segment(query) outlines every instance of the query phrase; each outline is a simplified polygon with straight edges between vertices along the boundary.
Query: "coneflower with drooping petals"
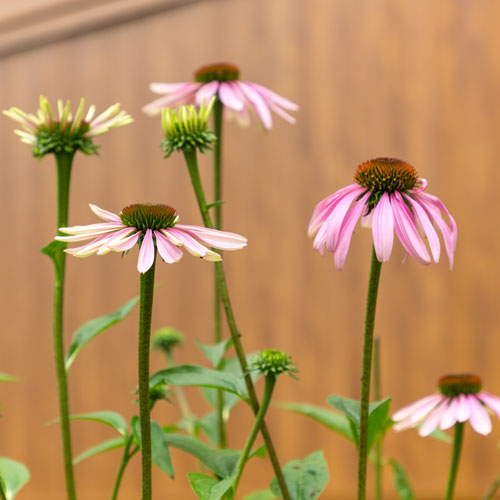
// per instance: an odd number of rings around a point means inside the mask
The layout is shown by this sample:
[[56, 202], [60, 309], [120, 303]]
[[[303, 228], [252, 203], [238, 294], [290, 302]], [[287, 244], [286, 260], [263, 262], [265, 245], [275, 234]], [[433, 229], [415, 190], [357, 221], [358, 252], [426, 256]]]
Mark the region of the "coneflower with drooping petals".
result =
[[477, 433], [485, 435], [491, 433], [492, 425], [488, 410], [492, 411], [500, 419], [500, 398], [482, 390], [482, 383], [480, 378], [475, 375], [462, 374], [444, 376], [439, 381], [439, 393], [427, 396], [397, 411], [392, 417], [396, 423], [393, 428], [397, 431], [418, 426], [418, 431], [421, 436], [427, 436], [439, 428], [443, 430], [453, 427], [456, 423], [469, 421], [472, 427]]
[[237, 234], [198, 226], [178, 224], [179, 216], [171, 206], [160, 204], [135, 204], [126, 207], [117, 215], [90, 204], [91, 209], [104, 223], [61, 228], [60, 231], [69, 236], [56, 236], [56, 240], [66, 242], [86, 241], [92, 238], [92, 241], [81, 247], [66, 249], [65, 252], [77, 257], [87, 257], [94, 254], [103, 255], [112, 252], [126, 252], [138, 243], [140, 247], [137, 269], [141, 273], [147, 272], [153, 264], [156, 249], [163, 260], [168, 263], [175, 263], [183, 257], [180, 247], [184, 247], [192, 255], [210, 261], [222, 261], [220, 254], [209, 249], [211, 247], [223, 250], [235, 250], [246, 247], [247, 239]]
[[240, 80], [240, 71], [234, 64], [220, 63], [204, 66], [195, 72], [195, 82], [167, 83], [150, 83], [150, 89], [154, 92], [163, 96], [144, 106], [143, 111], [147, 114], [152, 116], [160, 113], [162, 108], [176, 107], [189, 104], [200, 106], [203, 101], [209, 102], [215, 95], [219, 98], [230, 116], [234, 115], [241, 126], [249, 123], [251, 114], [255, 114], [265, 129], [270, 130], [273, 125], [271, 110], [292, 124], [297, 120], [286, 111], [298, 111], [298, 105], [261, 85], [248, 81]]
[[390, 158], [377, 158], [359, 165], [354, 178], [356, 183], [348, 185], [322, 200], [314, 209], [309, 225], [308, 232], [309, 236], [314, 238], [313, 247], [323, 255], [325, 249], [333, 253], [336, 269], [343, 269], [355, 227], [360, 217], [364, 225], [372, 228], [374, 249], [378, 260], [382, 262], [388, 261], [393, 249], [394, 231], [408, 254], [422, 264], [427, 264], [439, 261], [441, 246], [435, 226], [441, 233], [451, 268], [453, 264], [457, 235], [456, 223], [444, 205], [437, 197], [425, 192], [427, 181], [419, 178], [417, 173], [411, 165], [401, 160]]
[[78, 150], [88, 155], [97, 154], [98, 146], [94, 145], [92, 138], [107, 132], [111, 129], [123, 126], [133, 122], [132, 117], [120, 108], [120, 103], [113, 104], [95, 118], [96, 107], [91, 105], [84, 117], [85, 101], [82, 97], [74, 117], [71, 111], [71, 104], [69, 100], [64, 104], [62, 100], [58, 100], [58, 117], [55, 116], [46, 97], [41, 94], [40, 99], [40, 106], [35, 115], [27, 113], [16, 107], [3, 111], [3, 114], [16, 121], [22, 125], [22, 130], [13, 130], [23, 142], [32, 146], [33, 155], [40, 158], [50, 153], [62, 153], [71, 154]]

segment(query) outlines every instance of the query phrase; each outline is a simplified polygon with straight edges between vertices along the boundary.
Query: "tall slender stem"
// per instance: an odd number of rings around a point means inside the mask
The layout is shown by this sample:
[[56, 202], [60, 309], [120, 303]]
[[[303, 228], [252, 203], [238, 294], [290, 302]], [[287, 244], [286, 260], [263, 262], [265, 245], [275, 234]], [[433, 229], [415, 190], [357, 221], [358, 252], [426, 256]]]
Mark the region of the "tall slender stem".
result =
[[236, 467], [238, 471], [238, 475], [233, 484], [233, 499], [234, 497], [246, 463], [252, 447], [254, 443], [270, 403], [277, 378], [274, 374], [266, 375], [265, 382], [265, 386], [261, 404], [255, 419], [253, 427], [245, 445], [244, 449], [239, 459]]
[[[59, 408], [61, 427], [63, 454], [67, 496], [68, 500], [76, 500], [76, 493], [72, 460], [72, 451], [69, 412], [68, 388], [64, 357], [64, 345], [63, 322], [65, 272], [66, 256], [64, 252], [64, 245], [58, 245], [52, 257], [54, 264], [53, 316], [53, 345], [58, 391]], [[61, 153], [56, 155], [57, 185], [57, 229], [68, 226], [69, 194], [72, 164], [74, 154]]]
[[453, 498], [459, 462], [463, 442], [464, 422], [458, 422], [455, 424], [454, 435], [454, 439], [451, 462], [450, 470], [445, 500], [452, 500]]
[[153, 303], [154, 287], [154, 278], [156, 259], [156, 255], [152, 267], [140, 276], [140, 309], [139, 328], [138, 351], [138, 372], [141, 439], [142, 475], [142, 500], [152, 500], [152, 473], [150, 411], [149, 384], [150, 371], [149, 367], [150, 349], [151, 324]]
[[382, 263], [378, 261], [373, 247], [367, 298], [364, 338], [362, 368], [361, 391], [360, 418], [358, 469], [358, 500], [365, 500], [366, 496], [366, 482], [367, 468], [368, 446], [367, 447], [369, 408], [371, 371], [372, 359], [374, 325], [379, 281]]
[[[375, 468], [375, 500], [382, 500], [383, 496], [383, 463], [382, 459], [383, 453], [383, 435], [379, 435], [376, 439], [375, 448], [374, 464]], [[375, 337], [374, 342], [373, 364], [374, 374], [374, 397], [376, 401], [380, 401], [382, 399], [381, 376], [380, 369], [381, 365], [380, 360], [380, 339]]]
[[122, 458], [115, 481], [112, 493], [111, 500], [117, 500], [118, 492], [120, 487], [123, 474], [128, 463], [131, 458], [138, 450], [136, 447], [130, 454], [129, 452], [132, 442], [132, 434], [126, 438], [123, 455]]
[[[250, 404], [255, 415], [257, 415], [259, 409], [259, 405], [252, 379], [249, 374], [244, 350], [240, 339], [241, 335], [237, 328], [231, 304], [223, 267], [221, 262], [215, 262], [215, 266], [219, 289], [232, 341], [244, 378], [245, 383], [249, 396]], [[213, 228], [207, 207], [198, 167], [196, 151], [184, 152], [184, 153], [190, 176], [204, 224], [209, 228]], [[263, 420], [261, 427], [261, 431], [284, 500], [290, 500], [290, 496], [269, 431]]]
[[[216, 138], [213, 153], [213, 171], [212, 173], [214, 202], [219, 202], [214, 207], [214, 227], [217, 229], [222, 229], [222, 204], [221, 206], [223, 188], [222, 159], [223, 105], [218, 96], [214, 104], [213, 113], [214, 131]], [[217, 276], [214, 268], [213, 312], [214, 343], [219, 343], [222, 339], [222, 305], [219, 290], [217, 283]], [[223, 413], [223, 392], [218, 389], [216, 407], [219, 447], [224, 449], [227, 445], [227, 436]]]

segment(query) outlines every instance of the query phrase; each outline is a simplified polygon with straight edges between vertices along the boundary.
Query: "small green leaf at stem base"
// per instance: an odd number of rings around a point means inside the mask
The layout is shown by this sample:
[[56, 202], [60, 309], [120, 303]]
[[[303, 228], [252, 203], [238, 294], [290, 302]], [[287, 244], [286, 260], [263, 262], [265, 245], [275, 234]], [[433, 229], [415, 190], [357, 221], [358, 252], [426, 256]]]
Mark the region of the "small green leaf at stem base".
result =
[[111, 313], [92, 320], [80, 327], [75, 333], [66, 358], [65, 363], [66, 372], [67, 372], [84, 346], [101, 333], [122, 320], [127, 316], [138, 302], [139, 298], [135, 297], [117, 310]]
[[404, 469], [401, 464], [400, 464], [393, 459], [389, 460], [389, 464], [393, 470], [394, 474], [394, 485], [400, 499], [403, 500], [414, 500], [415, 498], [405, 470]]
[[[320, 496], [328, 483], [329, 479], [329, 474], [327, 464], [322, 451], [318, 451], [313, 453], [304, 459], [294, 460], [286, 464], [283, 468], [283, 472], [290, 496], [291, 500], [314, 500]], [[270, 489], [274, 495], [279, 498], [283, 498], [278, 484], [276, 478], [271, 481]]]
[[30, 477], [28, 469], [22, 463], [6, 458], [0, 457], [0, 485], [4, 493], [7, 500], [12, 500], [20, 489], [29, 481]]

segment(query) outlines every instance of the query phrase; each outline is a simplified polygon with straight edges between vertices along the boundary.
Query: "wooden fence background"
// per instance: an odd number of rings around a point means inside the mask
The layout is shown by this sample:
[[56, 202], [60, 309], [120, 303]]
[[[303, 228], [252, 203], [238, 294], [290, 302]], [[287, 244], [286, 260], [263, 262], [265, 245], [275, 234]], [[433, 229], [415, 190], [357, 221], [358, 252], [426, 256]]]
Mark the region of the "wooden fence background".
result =
[[[411, 259], [403, 265], [400, 244], [383, 269], [376, 330], [382, 341], [383, 393], [392, 397], [394, 409], [433, 391], [438, 378], [445, 373], [473, 372], [481, 375], [489, 392], [500, 393], [499, 253], [500, 63], [500, 3], [492, 1], [310, 0], [126, 1], [23, 0], [0, 5], [0, 106], [35, 111], [39, 94], [76, 100], [83, 96], [101, 110], [117, 100], [135, 117], [135, 124], [100, 137], [101, 158], [76, 156], [70, 218], [73, 224], [93, 223], [89, 201], [114, 212], [135, 201], [167, 202], [177, 208], [184, 223], [201, 223], [182, 158], [162, 159], [160, 121], [143, 115], [140, 108], [155, 97], [148, 90], [149, 81], [188, 81], [199, 65], [226, 60], [240, 65], [243, 78], [264, 84], [301, 105], [295, 127], [277, 118], [270, 133], [226, 123], [225, 228], [248, 236], [248, 249], [228, 255], [225, 261], [238, 322], [247, 351], [276, 346], [292, 355], [300, 371], [300, 381], [280, 380], [276, 400], [323, 404], [330, 393], [358, 398], [363, 311], [370, 254], [370, 233], [361, 229], [356, 232], [344, 272], [335, 271], [331, 255], [321, 259], [307, 238], [306, 229], [312, 209], [320, 199], [349, 182], [358, 163], [377, 156], [396, 156], [412, 163], [454, 215], [460, 228], [455, 267], [450, 273], [446, 260], [424, 268]], [[12, 133], [13, 123], [5, 117], [0, 122], [2, 234], [0, 370], [20, 377], [19, 383], [1, 385], [0, 455], [26, 462], [33, 476], [18, 500], [64, 499], [58, 427], [44, 425], [58, 415], [51, 343], [51, 264], [38, 250], [53, 238], [55, 181], [52, 158], [37, 162]], [[136, 313], [85, 348], [69, 374], [73, 414], [110, 408], [129, 417], [137, 411], [132, 393], [136, 383]], [[172, 325], [186, 333], [186, 343], [179, 362], [203, 362], [193, 339], [210, 342], [211, 265], [186, 256], [179, 265], [159, 265], [153, 327]], [[83, 260], [69, 259], [66, 319], [67, 340], [83, 322], [113, 310], [138, 293], [135, 251], [123, 260], [117, 255]], [[332, 479], [323, 498], [353, 499], [357, 463], [352, 445], [313, 422], [275, 408], [268, 417], [283, 462], [324, 449]], [[418, 499], [440, 498], [446, 481], [450, 446], [409, 431], [387, 437], [386, 454], [401, 461], [409, 471]], [[495, 421], [493, 434], [487, 439], [467, 430], [457, 498], [478, 498], [500, 469], [500, 423]], [[108, 499], [121, 452], [115, 451], [76, 466], [79, 499]], [[196, 468], [189, 456], [174, 451], [176, 481], [154, 471], [156, 498], [193, 499], [185, 473]], [[113, 435], [98, 424], [75, 422], [75, 449], [77, 453]], [[266, 486], [273, 475], [267, 462], [254, 460], [244, 477], [243, 492]], [[231, 446], [241, 447], [250, 424], [248, 409], [238, 407], [230, 427]], [[139, 460], [133, 461], [126, 475], [120, 500], [137, 500], [140, 483]], [[155, 409], [155, 419], [168, 424], [179, 418], [176, 405]], [[386, 498], [393, 498], [390, 471], [386, 471]], [[160, 356], [153, 354], [153, 370], [164, 367]], [[197, 410], [207, 407], [198, 399]]]

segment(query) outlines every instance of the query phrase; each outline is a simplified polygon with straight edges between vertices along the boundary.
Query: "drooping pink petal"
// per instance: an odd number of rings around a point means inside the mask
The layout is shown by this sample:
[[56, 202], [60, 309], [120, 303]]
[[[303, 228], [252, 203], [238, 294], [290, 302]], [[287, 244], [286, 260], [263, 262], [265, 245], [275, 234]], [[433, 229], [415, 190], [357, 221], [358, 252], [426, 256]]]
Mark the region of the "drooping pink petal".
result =
[[380, 262], [387, 262], [389, 259], [393, 248], [394, 230], [394, 218], [389, 195], [385, 192], [372, 212], [373, 213], [372, 230], [374, 247], [377, 258]]
[[490, 417], [488, 413], [481, 403], [477, 400], [475, 396], [471, 394], [468, 397], [468, 401], [470, 409], [470, 416], [469, 420], [471, 425], [475, 431], [482, 435], [486, 435], [490, 433], [492, 429], [492, 425]]
[[118, 242], [113, 243], [112, 245], [108, 245], [113, 251], [120, 252], [125, 252], [131, 249], [137, 242], [142, 231], [138, 231], [130, 236]]
[[109, 251], [114, 250], [115, 246], [118, 246], [128, 239], [131, 235], [137, 233], [137, 229], [133, 227], [128, 227], [113, 234], [113, 236], [109, 238], [106, 242], [106, 246], [101, 248], [97, 253], [99, 255], [103, 255]]
[[419, 400], [423, 403], [412, 409], [411, 413], [409, 413], [407, 417], [399, 422], [394, 426], [394, 430], [399, 431], [408, 428], [414, 427], [432, 411], [437, 407], [444, 402], [446, 398], [440, 394], [435, 394], [427, 399]]
[[296, 124], [296, 118], [291, 115], [282, 109], [274, 103], [271, 101], [267, 101], [267, 103], [270, 109], [285, 120], [292, 124]]
[[60, 232], [68, 234], [68, 236], [57, 236], [56, 239], [62, 241], [81, 241], [103, 234], [116, 232], [126, 227], [124, 224], [108, 223], [102, 223], [98, 224], [94, 224], [83, 226], [75, 226], [67, 228], [59, 228]]
[[212, 229], [204, 227], [190, 225], [176, 224], [175, 228], [187, 233], [193, 237], [210, 246], [216, 248], [223, 250], [235, 250], [243, 248], [247, 245], [247, 239], [241, 235], [229, 232]]
[[425, 419], [420, 427], [418, 432], [420, 436], [424, 437], [429, 435], [437, 429], [440, 424], [442, 418], [447, 409], [447, 398], [441, 405], [435, 408]]
[[413, 415], [414, 413], [422, 408], [428, 408], [428, 406], [431, 410], [434, 406], [436, 404], [444, 398], [441, 394], [433, 394], [417, 400], [413, 403], [402, 408], [396, 412], [392, 416], [392, 420], [397, 421], [401, 421]]
[[411, 255], [419, 262], [423, 264], [430, 264], [431, 260], [424, 243], [416, 228], [412, 215], [405, 203], [400, 193], [396, 191], [391, 198], [391, 203], [393, 210], [396, 233], [406, 251]]
[[268, 106], [262, 97], [254, 87], [251, 83], [240, 81], [234, 82], [238, 85], [256, 113], [265, 129], [269, 130], [272, 128], [273, 122], [270, 110]]
[[470, 408], [467, 397], [464, 394], [460, 394], [457, 399], [458, 399], [457, 414], [457, 420], [460, 422], [464, 422], [469, 419], [471, 411]]
[[351, 241], [353, 232], [357, 222], [366, 208], [366, 204], [371, 192], [367, 192], [362, 198], [354, 203], [352, 207], [346, 215], [342, 223], [339, 233], [335, 250], [334, 251], [334, 258], [335, 266], [338, 270], [343, 269]]
[[106, 244], [107, 241], [113, 237], [113, 235], [106, 234], [100, 236], [89, 243], [83, 246], [69, 249], [66, 249], [65, 252], [72, 255], [76, 257], [84, 258], [93, 255], [98, 252], [101, 247]]
[[[188, 250], [188, 252], [197, 257], [204, 257], [208, 249], [199, 243], [191, 236], [189, 234], [175, 228], [168, 228], [161, 231], [169, 239], [173, 236], [176, 240], [181, 241], [183, 246]], [[174, 245], [176, 243], [173, 241]]]
[[163, 96], [146, 105], [142, 108], [145, 113], [151, 116], [160, 113], [161, 109], [165, 107], [179, 106], [180, 105], [194, 102], [195, 93], [199, 88], [201, 84], [197, 83], [193, 83], [178, 91]]
[[197, 91], [195, 95], [195, 102], [197, 106], [201, 106], [204, 101], [207, 106], [209, 102], [212, 98], [217, 92], [219, 87], [219, 82], [215, 80], [208, 83], [202, 85]]
[[153, 240], [152, 233], [152, 229], [147, 229], [140, 248], [137, 266], [137, 268], [140, 273], [144, 273], [148, 271], [151, 267], [154, 261], [155, 255], [155, 246]]
[[223, 104], [228, 107], [237, 111], [241, 111], [245, 105], [245, 101], [233, 90], [233, 86], [228, 82], [221, 82], [219, 89], [219, 97]]
[[150, 90], [155, 93], [160, 94], [164, 94], [177, 93], [187, 88], [192, 89], [194, 85], [200, 86], [202, 84], [194, 84], [191, 82], [164, 83], [160, 82], [152, 82], [149, 86]]
[[91, 210], [95, 215], [103, 220], [110, 222], [115, 222], [122, 223], [120, 217], [116, 214], [110, 212], [101, 208], [94, 204], [89, 204], [89, 206]]
[[410, 204], [414, 212], [416, 220], [418, 220], [428, 240], [430, 249], [435, 263], [439, 263], [440, 253], [440, 243], [439, 238], [425, 210], [418, 201], [413, 199], [409, 196], [405, 196], [405, 198]]
[[[457, 237], [457, 227], [455, 221], [442, 202], [438, 198], [427, 193], [420, 192], [414, 195], [427, 212], [432, 220], [438, 227], [443, 237], [443, 240], [450, 264], [450, 269], [453, 267], [454, 255]], [[449, 226], [442, 217], [441, 212], [443, 212], [447, 217], [449, 221]]]
[[181, 250], [167, 239], [160, 231], [154, 231], [155, 236], [156, 240], [156, 245], [159, 253], [161, 257], [165, 262], [169, 263], [173, 263], [178, 261], [182, 258], [183, 254]]
[[458, 411], [459, 402], [457, 398], [452, 398], [448, 405], [446, 411], [442, 417], [440, 427], [443, 430], [447, 429], [455, 425], [458, 419]]
[[253, 86], [258, 90], [261, 95], [275, 104], [282, 108], [287, 109], [293, 111], [298, 111], [300, 106], [291, 101], [263, 86], [259, 84], [253, 83]]
[[500, 418], [500, 398], [484, 391], [479, 393], [476, 396], [495, 413], [498, 418]]

